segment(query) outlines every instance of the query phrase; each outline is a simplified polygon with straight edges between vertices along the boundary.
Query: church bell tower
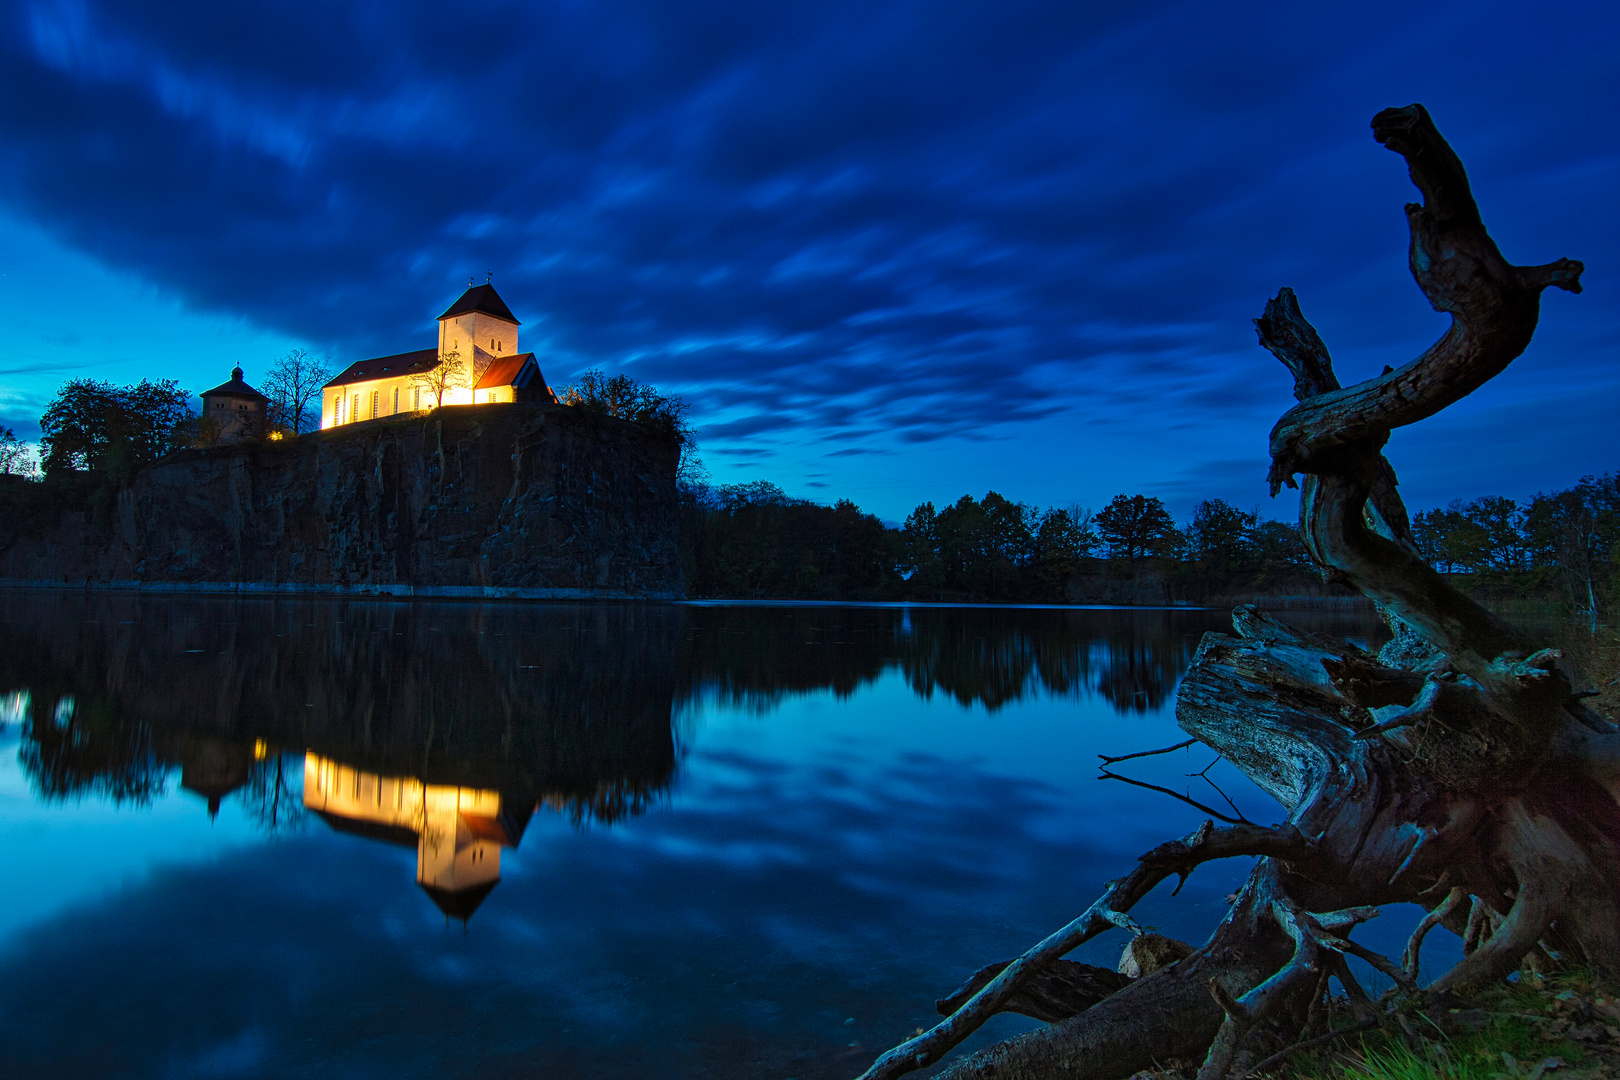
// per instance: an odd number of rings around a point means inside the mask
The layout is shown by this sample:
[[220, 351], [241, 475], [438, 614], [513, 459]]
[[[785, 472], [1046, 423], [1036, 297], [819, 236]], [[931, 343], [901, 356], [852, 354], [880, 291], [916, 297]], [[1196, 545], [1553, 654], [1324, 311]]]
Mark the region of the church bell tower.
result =
[[471, 286], [439, 318], [439, 355], [441, 359], [451, 353], [457, 354], [469, 371], [475, 384], [495, 358], [518, 354], [518, 321], [490, 283]]

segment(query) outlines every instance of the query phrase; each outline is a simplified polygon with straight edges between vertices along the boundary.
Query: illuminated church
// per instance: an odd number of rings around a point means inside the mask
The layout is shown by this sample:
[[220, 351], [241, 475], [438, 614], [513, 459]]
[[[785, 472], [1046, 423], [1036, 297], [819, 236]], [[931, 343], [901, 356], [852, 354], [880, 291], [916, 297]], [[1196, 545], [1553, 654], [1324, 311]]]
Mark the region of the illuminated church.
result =
[[517, 847], [534, 806], [505, 806], [498, 791], [433, 784], [411, 777], [389, 777], [361, 770], [308, 751], [305, 759], [304, 804], [335, 829], [417, 849], [417, 883], [446, 916], [467, 921], [500, 880], [500, 849]]
[[[321, 429], [433, 408], [438, 404], [455, 405], [526, 401], [548, 403], [556, 401], [532, 353], [519, 351], [519, 322], [491, 284], [471, 286], [439, 318], [438, 347], [367, 359], [352, 364], [323, 387]], [[450, 381], [433, 375], [444, 363], [459, 364], [462, 378]], [[440, 402], [435, 382], [448, 382]]]

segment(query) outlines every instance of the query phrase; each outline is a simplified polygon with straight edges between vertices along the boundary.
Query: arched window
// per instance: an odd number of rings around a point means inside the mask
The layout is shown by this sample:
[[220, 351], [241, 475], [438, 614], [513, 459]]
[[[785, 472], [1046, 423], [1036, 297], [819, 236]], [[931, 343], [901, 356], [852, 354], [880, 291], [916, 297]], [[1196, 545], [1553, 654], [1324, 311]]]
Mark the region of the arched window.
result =
[[371, 403], [370, 414], [371, 418], [376, 418], [379, 414], [379, 402], [380, 392], [374, 389], [371, 394]]
[[399, 410], [399, 387], [396, 386], [393, 391], [393, 399], [392, 412], [397, 414]]
[[350, 413], [350, 418], [351, 422], [358, 419], [360, 415], [360, 395], [357, 393], [352, 396], [352, 403]]

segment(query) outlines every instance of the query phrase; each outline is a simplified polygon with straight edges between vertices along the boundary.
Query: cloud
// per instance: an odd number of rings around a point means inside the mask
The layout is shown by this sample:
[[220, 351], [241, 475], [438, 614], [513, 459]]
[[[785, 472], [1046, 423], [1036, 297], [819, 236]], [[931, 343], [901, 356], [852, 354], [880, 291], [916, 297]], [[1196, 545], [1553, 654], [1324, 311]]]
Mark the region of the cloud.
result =
[[[1248, 325], [1280, 284], [1292, 284], [1347, 368], [1363, 375], [1433, 339], [1433, 317], [1404, 275], [1404, 169], [1368, 137], [1366, 121], [1380, 106], [1426, 99], [1474, 171], [1488, 219], [1514, 258], [1620, 257], [1618, 228], [1601, 213], [1620, 163], [1588, 134], [1617, 104], [1595, 6], [1524, 13], [1512, 5], [1378, 6], [1302, 15], [1277, 3], [1234, 12], [1176, 3], [931, 7], [915, 3], [673, 6], [643, 0], [459, 7], [453, 36], [434, 5], [290, 2], [245, 12], [196, 1], [36, 0], [9, 8], [0, 38], [0, 201], [108, 264], [134, 271], [200, 309], [227, 312], [355, 359], [419, 343], [465, 275], [488, 272], [546, 351], [555, 383], [590, 365], [630, 371], [687, 397], [711, 452], [787, 433], [807, 442], [860, 431], [907, 453], [1060, 415], [1160, 423], [1166, 407], [1246, 427], [1278, 375]], [[1613, 307], [1590, 302], [1571, 316], [1592, 336], [1614, 338]], [[1558, 72], [1558, 107], [1546, 104], [1538, 76]]]

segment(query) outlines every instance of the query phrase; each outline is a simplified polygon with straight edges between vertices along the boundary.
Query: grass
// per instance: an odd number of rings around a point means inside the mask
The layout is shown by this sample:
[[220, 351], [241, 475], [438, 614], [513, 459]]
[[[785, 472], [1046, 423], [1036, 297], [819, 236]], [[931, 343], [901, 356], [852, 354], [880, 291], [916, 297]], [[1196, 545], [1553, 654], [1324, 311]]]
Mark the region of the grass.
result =
[[1620, 999], [1598, 987], [1581, 971], [1543, 977], [1527, 974], [1481, 995], [1445, 1019], [1446, 1032], [1428, 1017], [1410, 1016], [1410, 1035], [1393, 1028], [1368, 1032], [1357, 1041], [1293, 1059], [1276, 1075], [1303, 1080], [1538, 1080], [1594, 1080], [1601, 1077], [1620, 1077]]

